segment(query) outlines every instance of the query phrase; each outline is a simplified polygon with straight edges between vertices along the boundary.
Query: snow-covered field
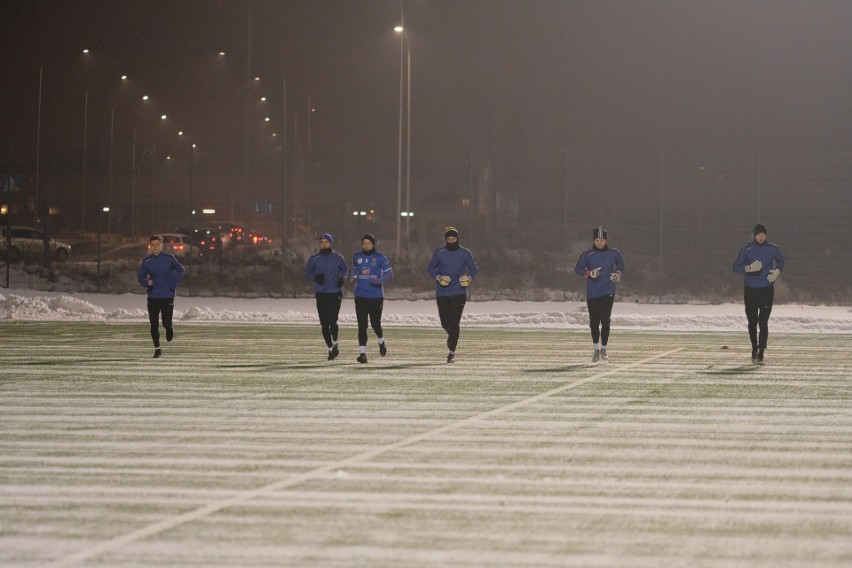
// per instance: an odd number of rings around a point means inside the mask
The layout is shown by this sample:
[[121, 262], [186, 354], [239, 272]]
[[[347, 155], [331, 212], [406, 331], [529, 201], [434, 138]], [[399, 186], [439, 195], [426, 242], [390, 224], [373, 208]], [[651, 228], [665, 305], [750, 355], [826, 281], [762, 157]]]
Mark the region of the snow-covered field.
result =
[[366, 566], [846, 567], [852, 562], [852, 364], [849, 309], [776, 306], [766, 367], [751, 366], [740, 306], [651, 306], [616, 303], [610, 365], [592, 367], [584, 313], [578, 304], [469, 304], [456, 366], [443, 364], [445, 349], [432, 302], [389, 302], [388, 357], [381, 360], [371, 337], [370, 363], [359, 366], [350, 299], [345, 310], [340, 359], [328, 363], [317, 325], [289, 325], [315, 319], [312, 301], [180, 299], [176, 335], [161, 360], [152, 360], [143, 297], [55, 296], [10, 292], [0, 302], [0, 560], [0, 567], [63, 566]]

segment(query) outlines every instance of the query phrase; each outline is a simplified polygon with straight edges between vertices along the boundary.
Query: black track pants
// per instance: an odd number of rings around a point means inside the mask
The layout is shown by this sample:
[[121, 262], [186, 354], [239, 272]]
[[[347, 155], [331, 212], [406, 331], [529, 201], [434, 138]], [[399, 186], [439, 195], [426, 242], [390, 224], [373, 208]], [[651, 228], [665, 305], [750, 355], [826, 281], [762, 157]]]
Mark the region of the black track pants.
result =
[[460, 332], [460, 323], [467, 297], [466, 293], [447, 297], [437, 297], [437, 302], [440, 320], [443, 328], [448, 334], [447, 346], [450, 351], [454, 352], [458, 343]]
[[610, 329], [611, 314], [614, 301], [614, 295], [608, 295], [592, 299], [587, 299], [587, 305], [589, 314], [591, 335], [594, 343], [599, 343], [603, 346], [607, 345]]
[[338, 335], [338, 326], [337, 322], [342, 301], [342, 293], [322, 293], [316, 292], [316, 303], [323, 337], [328, 347], [332, 347], [333, 343], [337, 341]]
[[[765, 349], [767, 345], [768, 335], [768, 322], [772, 308], [774, 299], [774, 285], [762, 288], [744, 288], [744, 296], [745, 310], [748, 321], [748, 329], [751, 342], [753, 349]], [[758, 325], [759, 327], [759, 337], [758, 334]]]
[[383, 307], [383, 298], [367, 298], [355, 297], [355, 306], [358, 325], [358, 334], [359, 346], [367, 346], [367, 336], [368, 318], [370, 325], [376, 334], [377, 338], [383, 338], [383, 332], [381, 324], [381, 320]]
[[155, 348], [160, 348], [159, 320], [161, 316], [164, 328], [168, 330], [172, 328], [172, 321], [174, 306], [174, 298], [165, 298], [163, 299], [147, 298], [147, 306], [149, 317], [151, 337]]

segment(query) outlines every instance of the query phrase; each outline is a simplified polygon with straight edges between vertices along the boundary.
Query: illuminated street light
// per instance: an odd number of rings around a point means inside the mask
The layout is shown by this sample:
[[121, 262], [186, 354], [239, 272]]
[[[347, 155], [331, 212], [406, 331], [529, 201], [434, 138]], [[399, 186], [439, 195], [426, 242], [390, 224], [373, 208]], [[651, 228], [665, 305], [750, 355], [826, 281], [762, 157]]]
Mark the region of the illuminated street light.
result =
[[121, 80], [127, 80], [128, 78], [128, 76], [126, 75], [122, 75], [121, 78]]
[[165, 120], [167, 119], [167, 115], [165, 114], [164, 114], [160, 116], [161, 120]]
[[264, 96], [260, 98], [261, 103], [262, 102], [266, 102], [267, 100], [268, 99]]
[[142, 98], [143, 101], [147, 101], [149, 100], [149, 96], [147, 95], [143, 95]]

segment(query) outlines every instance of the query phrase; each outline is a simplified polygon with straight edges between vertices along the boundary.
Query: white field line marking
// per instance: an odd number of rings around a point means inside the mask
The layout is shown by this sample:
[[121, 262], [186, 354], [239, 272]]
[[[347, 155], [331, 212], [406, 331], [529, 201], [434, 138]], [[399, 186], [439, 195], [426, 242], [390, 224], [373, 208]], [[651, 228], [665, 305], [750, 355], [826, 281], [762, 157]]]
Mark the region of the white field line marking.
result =
[[626, 371], [683, 350], [685, 348], [679, 348], [663, 352], [625, 366], [610, 366], [609, 370], [561, 386], [528, 398], [445, 425], [420, 434], [414, 435], [394, 443], [375, 448], [336, 462], [325, 465], [303, 473], [294, 475], [255, 489], [241, 492], [227, 499], [222, 499], [183, 514], [164, 519], [131, 532], [83, 549], [75, 553], [45, 564], [43, 568], [59, 568], [72, 566], [86, 560], [173, 528], [205, 517], [232, 506], [243, 504], [257, 497], [271, 493], [326, 474], [349, 464], [367, 461], [381, 454], [431, 438], [449, 431], [455, 430], [498, 414], [519, 408], [617, 373]]

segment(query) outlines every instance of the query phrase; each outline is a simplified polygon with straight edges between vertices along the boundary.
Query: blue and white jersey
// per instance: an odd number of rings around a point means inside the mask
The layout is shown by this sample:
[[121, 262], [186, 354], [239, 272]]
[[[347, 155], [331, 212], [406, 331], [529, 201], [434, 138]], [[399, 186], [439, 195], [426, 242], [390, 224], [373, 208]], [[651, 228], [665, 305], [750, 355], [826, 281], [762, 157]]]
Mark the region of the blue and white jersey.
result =
[[587, 300], [616, 294], [616, 283], [609, 278], [614, 272], [624, 272], [624, 263], [621, 253], [618, 249], [606, 247], [599, 249], [593, 248], [583, 252], [580, 256], [575, 267], [575, 273], [581, 276], [586, 276], [588, 272], [600, 267], [600, 275], [596, 278], [587, 277], [586, 290]]
[[[147, 288], [147, 298], [158, 299], [174, 298], [176, 289], [184, 277], [185, 269], [177, 259], [172, 254], [161, 252], [157, 255], [151, 254], [143, 258], [138, 274], [138, 281], [140, 285]], [[148, 284], [149, 279], [154, 283], [150, 287]]]
[[445, 297], [466, 294], [467, 288], [462, 286], [459, 279], [463, 275], [468, 275], [473, 280], [479, 272], [471, 251], [460, 246], [455, 250], [451, 250], [445, 247], [440, 248], [435, 251], [428, 267], [428, 272], [434, 281], [438, 275], [449, 276], [451, 280], [449, 285], [445, 287], [436, 282], [436, 297]]
[[[785, 262], [779, 247], [769, 241], [759, 244], [755, 241], [751, 241], [742, 247], [738, 256], [733, 265], [733, 272], [744, 274], [744, 286], [750, 288], [764, 288], [774, 285], [766, 279], [769, 271], [775, 268], [783, 271]], [[745, 266], [750, 264], [759, 259], [762, 264], [761, 270], [753, 273], [745, 273]]]
[[[319, 252], [310, 257], [307, 263], [305, 271], [305, 278], [314, 282], [316, 293], [340, 293], [342, 288], [338, 285], [338, 281], [344, 281], [348, 273], [348, 268], [343, 257], [331, 249], [324, 249], [329, 252]], [[314, 281], [317, 274], [324, 274], [324, 279], [321, 284]]]
[[392, 268], [387, 257], [374, 249], [369, 254], [361, 250], [353, 256], [352, 275], [356, 282], [354, 292], [354, 297], [367, 298], [383, 298], [383, 284], [389, 281], [393, 278]]

